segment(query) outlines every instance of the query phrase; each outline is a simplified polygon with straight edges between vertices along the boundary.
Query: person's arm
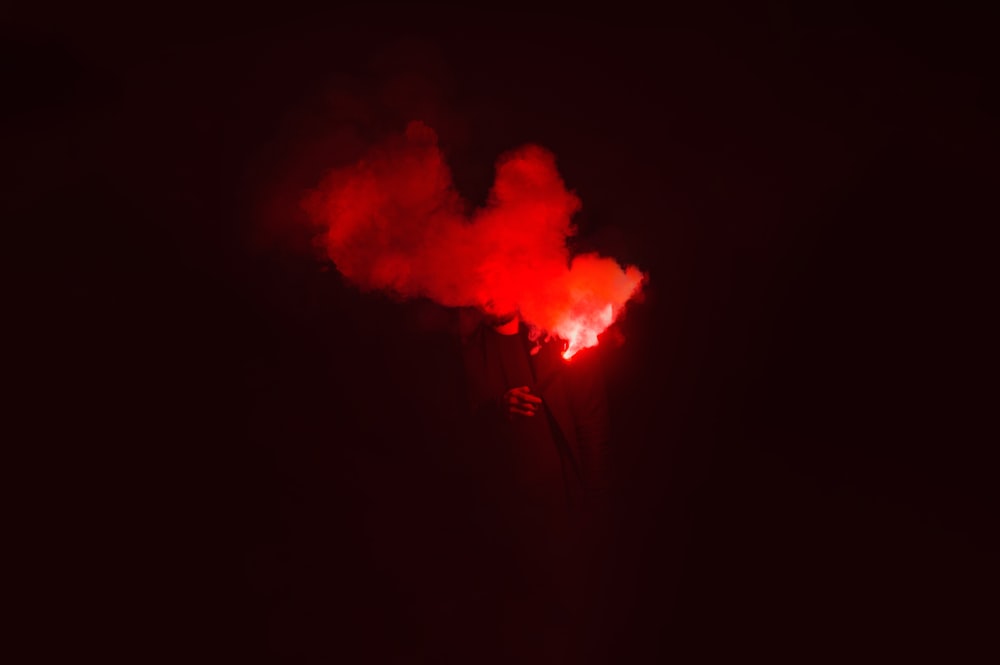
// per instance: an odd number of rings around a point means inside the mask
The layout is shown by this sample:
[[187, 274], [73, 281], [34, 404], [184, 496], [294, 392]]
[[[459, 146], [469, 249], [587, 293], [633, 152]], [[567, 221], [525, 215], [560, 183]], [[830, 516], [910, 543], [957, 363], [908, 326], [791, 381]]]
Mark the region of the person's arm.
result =
[[612, 483], [612, 453], [610, 423], [606, 387], [597, 352], [579, 353], [569, 368], [571, 380], [569, 386], [571, 401], [576, 427], [578, 454], [584, 486], [589, 497], [600, 502], [606, 502]]
[[532, 392], [529, 386], [518, 386], [502, 392], [487, 394], [483, 387], [482, 379], [484, 374], [483, 343], [481, 333], [474, 330], [462, 338], [462, 354], [467, 385], [467, 392], [471, 414], [481, 422], [500, 419], [510, 419], [535, 416], [542, 402], [541, 398]]

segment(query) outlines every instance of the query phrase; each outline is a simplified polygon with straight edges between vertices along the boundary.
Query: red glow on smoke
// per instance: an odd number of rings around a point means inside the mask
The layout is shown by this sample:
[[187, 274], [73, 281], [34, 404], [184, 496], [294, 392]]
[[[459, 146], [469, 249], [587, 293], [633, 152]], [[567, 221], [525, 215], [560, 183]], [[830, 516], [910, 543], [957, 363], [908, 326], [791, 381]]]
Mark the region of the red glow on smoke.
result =
[[303, 203], [306, 211], [323, 230], [322, 240], [332, 261], [344, 276], [365, 290], [385, 290], [402, 297], [427, 297], [446, 306], [472, 306], [500, 312], [518, 310], [535, 335], [550, 334], [566, 341], [565, 359], [597, 343], [597, 336], [611, 325], [640, 286], [645, 276], [634, 266], [623, 268], [614, 260], [591, 253], [570, 257], [565, 239], [576, 232], [571, 218], [580, 208], [580, 198], [566, 189], [550, 152], [537, 146], [527, 145], [502, 156], [497, 164], [495, 181], [486, 206], [469, 214], [467, 205], [455, 189], [434, 131], [422, 123], [412, 122], [404, 134], [373, 148], [358, 163], [331, 171]]

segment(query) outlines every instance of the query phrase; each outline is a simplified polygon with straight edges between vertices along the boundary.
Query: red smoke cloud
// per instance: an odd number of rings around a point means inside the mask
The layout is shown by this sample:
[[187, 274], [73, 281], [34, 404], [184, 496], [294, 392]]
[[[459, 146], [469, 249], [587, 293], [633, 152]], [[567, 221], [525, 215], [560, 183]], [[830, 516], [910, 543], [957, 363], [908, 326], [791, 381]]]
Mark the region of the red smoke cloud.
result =
[[494, 183], [486, 207], [472, 212], [456, 190], [433, 129], [413, 121], [402, 136], [397, 136], [370, 150], [357, 164], [331, 171], [304, 202], [305, 210], [324, 231], [322, 239], [338, 271], [365, 290], [386, 290], [403, 297], [427, 297], [446, 306], [471, 306], [503, 312], [517, 308], [535, 336], [546, 333], [566, 340], [565, 358], [597, 343], [597, 336], [611, 325], [640, 286], [645, 276], [633, 265], [623, 269], [615, 260], [588, 253], [571, 258], [565, 240], [576, 232], [571, 219], [581, 206], [578, 196], [566, 190], [551, 153], [537, 146], [526, 145], [499, 158]]

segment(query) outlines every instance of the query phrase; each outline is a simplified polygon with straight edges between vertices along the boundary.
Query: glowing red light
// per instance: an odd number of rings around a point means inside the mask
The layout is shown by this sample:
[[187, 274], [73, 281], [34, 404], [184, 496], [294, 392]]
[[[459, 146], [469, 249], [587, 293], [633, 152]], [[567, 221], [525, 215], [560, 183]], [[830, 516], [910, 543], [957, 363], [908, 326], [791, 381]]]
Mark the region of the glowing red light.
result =
[[535, 334], [550, 334], [568, 342], [562, 357], [569, 359], [582, 349], [597, 345], [599, 336], [621, 314], [627, 301], [639, 290], [645, 276], [634, 266], [623, 268], [614, 260], [590, 253], [571, 258], [565, 242], [576, 230], [570, 218], [581, 208], [578, 196], [567, 190], [556, 168], [553, 154], [537, 146], [524, 146], [499, 158], [496, 177], [487, 205], [469, 215], [464, 201], [455, 190], [435, 133], [423, 123], [413, 122], [404, 135], [374, 147], [358, 163], [331, 171], [303, 203], [313, 220], [321, 227], [327, 252], [340, 272], [364, 289], [387, 290], [404, 297], [428, 297], [446, 306], [496, 307], [499, 302], [518, 309]]

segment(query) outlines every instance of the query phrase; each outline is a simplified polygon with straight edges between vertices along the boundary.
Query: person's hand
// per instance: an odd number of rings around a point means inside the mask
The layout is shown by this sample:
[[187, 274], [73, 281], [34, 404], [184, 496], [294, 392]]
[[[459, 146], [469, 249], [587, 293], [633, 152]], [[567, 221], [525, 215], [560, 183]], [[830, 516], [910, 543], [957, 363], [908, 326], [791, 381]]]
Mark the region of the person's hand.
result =
[[502, 409], [505, 416], [509, 419], [520, 416], [533, 417], [537, 412], [542, 402], [541, 398], [531, 394], [529, 386], [520, 386], [509, 390], [502, 396]]

